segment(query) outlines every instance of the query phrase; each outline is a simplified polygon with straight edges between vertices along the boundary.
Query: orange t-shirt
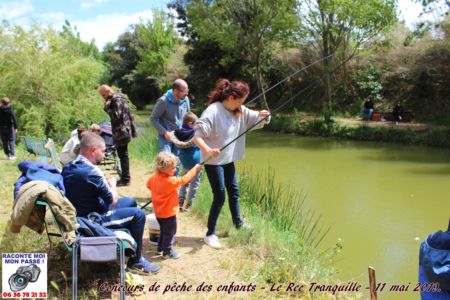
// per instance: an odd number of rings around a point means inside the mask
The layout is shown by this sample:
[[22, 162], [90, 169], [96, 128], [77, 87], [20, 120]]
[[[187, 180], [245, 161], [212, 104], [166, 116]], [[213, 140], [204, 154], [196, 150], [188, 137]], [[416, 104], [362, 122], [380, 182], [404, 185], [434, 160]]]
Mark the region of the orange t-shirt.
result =
[[175, 176], [171, 176], [162, 172], [157, 172], [150, 176], [146, 185], [151, 192], [152, 201], [153, 205], [153, 209], [157, 218], [168, 218], [177, 214], [179, 210], [178, 193], [178, 187], [191, 181], [196, 174], [195, 168], [192, 169], [182, 177]]

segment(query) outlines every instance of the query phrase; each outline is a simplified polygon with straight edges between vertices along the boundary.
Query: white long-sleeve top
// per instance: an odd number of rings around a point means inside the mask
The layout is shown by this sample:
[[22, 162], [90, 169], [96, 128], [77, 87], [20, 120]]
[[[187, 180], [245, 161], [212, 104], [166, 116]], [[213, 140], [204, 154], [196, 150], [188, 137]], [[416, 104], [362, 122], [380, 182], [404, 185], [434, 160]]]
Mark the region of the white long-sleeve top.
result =
[[76, 148], [80, 143], [80, 141], [77, 135], [74, 135], [66, 142], [61, 151], [59, 155], [60, 159], [60, 161], [64, 164], [68, 163], [76, 158], [78, 154], [74, 152]]
[[[195, 135], [202, 138], [210, 148], [220, 148], [227, 144], [260, 120], [259, 113], [242, 105], [242, 113], [238, 115], [226, 109], [221, 102], [214, 102], [205, 110], [195, 124]], [[213, 165], [224, 165], [244, 158], [245, 148], [245, 134], [232, 144], [231, 144], [220, 153], [218, 157], [210, 159], [206, 164]], [[262, 122], [252, 129], [260, 129], [270, 121], [269, 117], [267, 121]], [[202, 162], [208, 158], [208, 154], [202, 151]]]

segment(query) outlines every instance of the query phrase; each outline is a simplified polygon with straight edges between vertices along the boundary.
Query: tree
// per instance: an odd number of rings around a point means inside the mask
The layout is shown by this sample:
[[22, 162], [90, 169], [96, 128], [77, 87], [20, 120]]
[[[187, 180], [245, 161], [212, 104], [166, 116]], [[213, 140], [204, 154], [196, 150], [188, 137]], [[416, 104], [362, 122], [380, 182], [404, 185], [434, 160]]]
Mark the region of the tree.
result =
[[331, 72], [353, 58], [357, 52], [370, 45], [371, 39], [375, 37], [382, 31], [395, 23], [396, 19], [395, 11], [396, 5], [396, 0], [369, 0], [356, 2], [352, 0], [303, 0], [298, 2], [297, 11], [301, 21], [301, 25], [303, 30], [307, 36], [307, 41], [312, 41], [312, 45], [322, 57], [330, 57], [324, 60], [325, 84], [325, 92], [327, 101], [324, 107], [324, 112], [332, 113], [332, 83]]
[[[215, 79], [222, 78], [234, 78], [240, 73], [243, 62], [241, 58], [237, 56], [234, 51], [222, 49], [217, 41], [209, 39], [200, 38], [196, 30], [192, 25], [191, 21], [187, 13], [187, 7], [192, 2], [188, 0], [174, 0], [168, 4], [168, 8], [176, 12], [176, 17], [178, 21], [176, 27], [185, 42], [187, 49], [184, 58], [184, 62], [188, 67], [189, 71], [186, 80], [195, 84], [190, 85], [190, 96], [201, 99], [205, 99], [209, 90], [213, 87]], [[226, 57], [227, 63], [224, 63]]]
[[[288, 0], [283, 1], [273, 0], [220, 0], [216, 1], [193, 1], [187, 8], [188, 15], [200, 39], [217, 42], [220, 48], [233, 55], [222, 57], [221, 64], [230, 64], [240, 58], [250, 71], [255, 74], [258, 90], [262, 92], [265, 88], [265, 81], [262, 74], [262, 69], [270, 60], [273, 43], [278, 43], [287, 37], [292, 37], [291, 33], [297, 19], [293, 13], [294, 9], [294, 1]], [[264, 94], [260, 101], [263, 108], [269, 107]]]
[[153, 13], [153, 19], [144, 21], [130, 27], [126, 32], [122, 33], [114, 44], [108, 44], [104, 50], [104, 56], [106, 61], [110, 66], [111, 76], [110, 83], [120, 87], [124, 93], [128, 94], [132, 103], [139, 109], [141, 109], [161, 94], [161, 85], [165, 86], [167, 81], [166, 75], [168, 71], [169, 59], [177, 43], [177, 37], [173, 28], [173, 22], [162, 11], [156, 10]]
[[174, 28], [173, 21], [163, 12], [159, 10], [153, 10], [153, 19], [142, 22], [136, 27], [137, 34], [141, 42], [137, 49], [140, 59], [137, 66], [137, 70], [144, 74], [150, 75], [161, 78], [166, 74], [170, 55], [171, 55], [178, 40]]
[[25, 135], [40, 136], [44, 135], [59, 139], [67, 137], [68, 133], [79, 123], [89, 124], [93, 122], [99, 122], [108, 116], [103, 112], [97, 90], [100, 79], [105, 69], [102, 63], [91, 56], [87, 56], [79, 51], [79, 47], [83, 42], [75, 37], [68, 37], [51, 29], [35, 25], [28, 32], [19, 26], [12, 26], [5, 21], [0, 28], [0, 95], [6, 95], [10, 98], [19, 118], [19, 130]]

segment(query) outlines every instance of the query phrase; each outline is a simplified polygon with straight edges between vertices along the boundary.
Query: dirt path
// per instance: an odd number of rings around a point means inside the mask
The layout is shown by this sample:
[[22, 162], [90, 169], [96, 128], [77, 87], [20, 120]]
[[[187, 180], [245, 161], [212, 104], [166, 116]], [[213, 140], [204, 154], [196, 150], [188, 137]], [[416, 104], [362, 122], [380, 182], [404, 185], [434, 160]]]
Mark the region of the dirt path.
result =
[[[203, 239], [205, 234], [206, 226], [193, 211], [186, 213], [179, 213], [178, 218], [177, 240], [175, 248], [182, 256], [178, 259], [165, 259], [155, 254], [156, 246], [150, 244], [148, 240], [148, 233], [144, 232], [143, 255], [160, 266], [162, 271], [155, 275], [143, 276], [146, 291], [155, 283], [160, 285], [160, 290], [156, 292], [148, 291], [144, 295], [133, 297], [137, 299], [168, 299], [196, 299], [200, 298], [211, 299], [222, 298], [227, 295], [216, 291], [218, 286], [233, 283], [242, 285], [246, 282], [237, 274], [242, 266], [242, 260], [246, 256], [243, 249], [228, 248], [224, 238], [223, 248], [219, 250], [212, 249], [204, 244]], [[146, 202], [150, 194], [145, 185], [150, 173], [141, 162], [132, 161], [132, 186], [119, 188], [119, 194], [135, 197], [142, 202]], [[188, 286], [192, 284], [192, 292], [167, 292], [163, 295], [164, 287], [175, 284]], [[211, 292], [196, 292], [195, 290], [202, 282], [213, 287]], [[231, 293], [233, 299], [240, 298], [249, 298], [248, 293]]]

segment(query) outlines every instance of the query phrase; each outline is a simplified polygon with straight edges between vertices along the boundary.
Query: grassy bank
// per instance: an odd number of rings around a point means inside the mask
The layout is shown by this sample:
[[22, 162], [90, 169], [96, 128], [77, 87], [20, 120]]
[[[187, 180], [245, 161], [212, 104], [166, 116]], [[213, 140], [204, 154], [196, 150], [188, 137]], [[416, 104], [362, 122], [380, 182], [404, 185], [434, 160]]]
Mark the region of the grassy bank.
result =
[[[267, 284], [286, 284], [292, 282], [303, 284], [308, 287], [311, 282], [319, 282], [323, 284], [336, 284], [334, 261], [343, 246], [338, 242], [330, 248], [320, 244], [328, 230], [325, 225], [321, 223], [320, 217], [307, 207], [307, 200], [304, 195], [293, 192], [289, 186], [282, 186], [275, 183], [276, 175], [270, 169], [266, 172], [260, 174], [244, 171], [240, 176], [239, 182], [241, 194], [241, 210], [246, 222], [250, 224], [250, 229], [237, 230], [233, 227], [229, 210], [225, 203], [218, 221], [217, 234], [225, 243], [227, 247], [245, 248], [247, 256], [234, 258], [242, 267], [238, 270], [249, 281]], [[206, 221], [212, 200], [212, 196], [207, 178], [204, 173], [193, 211]], [[316, 293], [312, 295], [306, 291], [300, 295], [295, 293], [291, 295], [317, 299], [330, 299], [330, 293]], [[348, 294], [340, 295], [340, 299], [357, 299], [358, 295]]]
[[334, 123], [328, 124], [321, 119], [303, 120], [296, 116], [276, 115], [271, 121], [270, 125], [265, 128], [268, 130], [286, 133], [293, 133], [301, 135], [312, 136], [330, 137], [342, 139], [365, 141], [372, 141], [393, 143], [406, 144], [414, 144], [439, 147], [450, 147], [450, 128], [442, 127], [428, 127], [424, 129], [416, 130], [408, 128], [400, 128], [376, 126], [358, 125], [345, 125]]

